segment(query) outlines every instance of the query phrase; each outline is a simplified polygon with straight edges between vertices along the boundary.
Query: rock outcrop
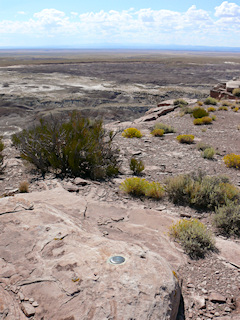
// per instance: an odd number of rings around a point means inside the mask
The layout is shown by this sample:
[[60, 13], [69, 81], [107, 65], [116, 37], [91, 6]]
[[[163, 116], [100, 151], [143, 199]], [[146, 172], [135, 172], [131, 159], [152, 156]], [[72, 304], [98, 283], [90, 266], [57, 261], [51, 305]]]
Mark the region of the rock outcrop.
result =
[[[113, 240], [108, 238], [99, 230], [93, 228], [91, 233], [91, 215], [106, 211], [105, 220], [110, 211], [99, 204], [88, 203], [84, 199], [59, 187], [50, 190], [0, 199], [1, 219], [0, 249], [1, 253], [0, 266], [0, 314], [3, 319], [13, 320], [30, 318], [54, 320], [65, 319], [77, 320], [84, 319], [176, 319], [180, 298], [180, 290], [176, 276], [168, 262], [158, 254], [142, 244], [140, 240], [133, 243], [120, 240]], [[116, 255], [125, 257], [125, 263], [119, 265], [111, 264], [109, 258]], [[134, 228], [135, 213], [130, 219], [128, 213], [122, 209], [120, 215], [129, 220], [129, 224]], [[119, 221], [119, 209], [111, 207], [112, 221]]]

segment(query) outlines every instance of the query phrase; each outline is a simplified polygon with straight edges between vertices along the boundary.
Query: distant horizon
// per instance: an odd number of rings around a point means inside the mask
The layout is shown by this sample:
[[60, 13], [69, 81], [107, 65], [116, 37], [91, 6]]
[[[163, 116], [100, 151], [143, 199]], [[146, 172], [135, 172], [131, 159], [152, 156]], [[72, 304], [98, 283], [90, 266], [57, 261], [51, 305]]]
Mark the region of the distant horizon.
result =
[[78, 51], [76, 50], [91, 51], [93, 50], [98, 51], [125, 51], [123, 50], [130, 51], [183, 51], [216, 52], [240, 52], [240, 47], [236, 47], [214, 46], [199, 46], [177, 45], [153, 46], [152, 47], [136, 46], [127, 46], [121, 45], [123, 46], [98, 46], [100, 47], [88, 46], [77, 47], [67, 46], [35, 46], [31, 47], [23, 46], [14, 46], [12, 47], [8, 46], [4, 47], [0, 47], [0, 51], [7, 50], [46, 50], [67, 50]]

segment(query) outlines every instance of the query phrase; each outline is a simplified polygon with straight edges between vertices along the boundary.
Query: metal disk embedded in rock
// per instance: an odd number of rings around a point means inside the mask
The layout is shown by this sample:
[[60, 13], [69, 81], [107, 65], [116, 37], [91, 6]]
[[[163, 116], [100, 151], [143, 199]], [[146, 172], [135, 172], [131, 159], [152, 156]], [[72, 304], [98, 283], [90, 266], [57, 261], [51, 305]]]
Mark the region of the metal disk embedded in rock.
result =
[[108, 261], [109, 261], [110, 265], [111, 264], [117, 265], [122, 264], [124, 263], [126, 259], [122, 256], [113, 256], [111, 257], [110, 257]]

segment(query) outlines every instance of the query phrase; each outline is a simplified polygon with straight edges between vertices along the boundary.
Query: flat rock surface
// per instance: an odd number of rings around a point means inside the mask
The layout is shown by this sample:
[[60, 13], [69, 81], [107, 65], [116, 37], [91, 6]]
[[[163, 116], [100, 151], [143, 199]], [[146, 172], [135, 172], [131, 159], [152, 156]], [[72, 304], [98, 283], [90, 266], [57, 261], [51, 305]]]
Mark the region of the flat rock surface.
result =
[[[24, 319], [35, 314], [34, 319], [68, 319], [71, 315], [72, 319], [127, 319], [131, 318], [142, 319], [160, 319], [176, 319], [180, 297], [180, 291], [178, 282], [169, 263], [155, 251], [150, 250], [141, 238], [137, 241], [128, 241], [120, 237], [114, 240], [103, 236], [101, 228], [97, 231], [97, 225], [92, 224], [91, 217], [96, 212], [95, 218], [99, 223], [101, 215], [105, 213], [104, 219], [110, 219], [113, 224], [126, 219], [133, 229], [143, 221], [138, 221], [135, 213], [131, 214], [125, 209], [118, 209], [113, 206], [108, 208], [97, 204], [88, 204], [80, 197], [66, 191], [59, 186], [51, 191], [46, 191], [0, 199], [0, 205], [4, 203], [5, 213], [1, 217], [1, 260], [0, 287], [3, 294], [0, 305], [2, 314], [8, 314], [6, 318], [11, 320]], [[23, 199], [27, 202], [30, 196], [33, 204], [32, 210], [24, 209], [8, 209], [5, 202], [22, 203]], [[109, 257], [121, 254], [125, 259], [125, 263], [121, 265], [114, 265], [109, 262]], [[147, 229], [152, 227], [150, 220], [142, 229], [138, 229], [138, 233], [143, 233]], [[16, 299], [25, 300], [20, 305], [16, 303]], [[30, 304], [37, 300], [37, 308]], [[84, 218], [83, 213], [87, 204], [87, 210]], [[170, 242], [163, 238], [165, 245]], [[171, 254], [173, 257], [175, 250], [174, 246]], [[144, 214], [151, 215], [151, 211]], [[168, 224], [167, 219], [164, 223]]]

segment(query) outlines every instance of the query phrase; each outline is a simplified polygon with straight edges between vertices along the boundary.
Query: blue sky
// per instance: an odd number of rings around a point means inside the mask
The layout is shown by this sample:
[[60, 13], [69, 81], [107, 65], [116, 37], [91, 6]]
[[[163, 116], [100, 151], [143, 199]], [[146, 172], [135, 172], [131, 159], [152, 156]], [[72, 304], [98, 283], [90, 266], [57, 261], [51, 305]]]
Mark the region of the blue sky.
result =
[[0, 0], [0, 47], [70, 47], [74, 48], [89, 47], [104, 47], [139, 46], [147, 48], [161, 46], [176, 45], [240, 47], [240, 1], [233, 1], [205, 0], [199, 1], [189, 0], [183, 1], [177, 0], [171, 1], [151, 0], [105, 0], [100, 1], [94, 0], [61, 0], [47, 1], [13, 0], [9, 1]]

